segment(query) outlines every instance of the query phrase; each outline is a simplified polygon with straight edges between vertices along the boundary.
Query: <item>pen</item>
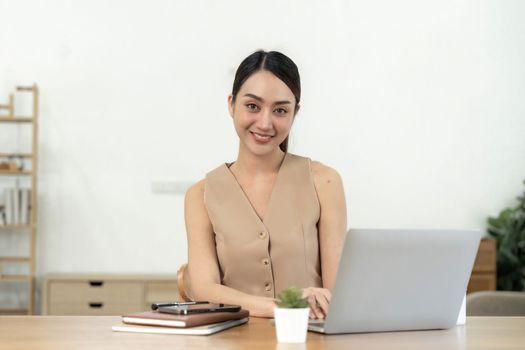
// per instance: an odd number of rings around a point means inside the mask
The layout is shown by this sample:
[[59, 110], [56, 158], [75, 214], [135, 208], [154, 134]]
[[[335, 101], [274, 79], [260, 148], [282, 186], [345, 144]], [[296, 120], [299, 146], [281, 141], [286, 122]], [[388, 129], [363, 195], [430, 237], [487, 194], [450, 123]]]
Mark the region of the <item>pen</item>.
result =
[[207, 301], [190, 301], [186, 302], [173, 302], [157, 303], [153, 303], [151, 306], [152, 310], [156, 310], [160, 307], [179, 306], [183, 306], [201, 304], [206, 304], [209, 302]]

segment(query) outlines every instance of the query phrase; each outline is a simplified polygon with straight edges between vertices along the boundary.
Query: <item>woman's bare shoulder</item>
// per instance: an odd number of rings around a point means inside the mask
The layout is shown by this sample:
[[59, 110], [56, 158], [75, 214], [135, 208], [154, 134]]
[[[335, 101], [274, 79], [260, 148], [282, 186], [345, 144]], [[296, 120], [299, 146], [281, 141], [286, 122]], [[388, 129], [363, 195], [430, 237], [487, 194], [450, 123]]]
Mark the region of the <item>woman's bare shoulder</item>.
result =
[[324, 164], [318, 161], [311, 160], [311, 169], [315, 184], [319, 186], [332, 183], [341, 183], [341, 178], [339, 174], [335, 169]]
[[192, 237], [197, 232], [202, 232], [205, 234], [209, 234], [211, 226], [206, 207], [204, 202], [205, 180], [201, 180], [193, 185], [187, 190], [185, 198], [185, 217], [188, 234], [192, 233]]
[[202, 202], [205, 189], [205, 179], [203, 179], [190, 186], [186, 192], [186, 201], [194, 201], [200, 199]]

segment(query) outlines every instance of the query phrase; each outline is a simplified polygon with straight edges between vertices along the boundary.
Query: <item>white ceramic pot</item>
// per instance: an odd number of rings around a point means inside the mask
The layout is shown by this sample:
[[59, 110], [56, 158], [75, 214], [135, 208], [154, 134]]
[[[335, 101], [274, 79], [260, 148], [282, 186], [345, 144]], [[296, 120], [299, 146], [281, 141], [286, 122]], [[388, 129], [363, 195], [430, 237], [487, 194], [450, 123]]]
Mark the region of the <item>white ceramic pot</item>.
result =
[[274, 310], [275, 324], [278, 343], [304, 343], [306, 339], [310, 308], [298, 308], [294, 309], [288, 308], [275, 308]]

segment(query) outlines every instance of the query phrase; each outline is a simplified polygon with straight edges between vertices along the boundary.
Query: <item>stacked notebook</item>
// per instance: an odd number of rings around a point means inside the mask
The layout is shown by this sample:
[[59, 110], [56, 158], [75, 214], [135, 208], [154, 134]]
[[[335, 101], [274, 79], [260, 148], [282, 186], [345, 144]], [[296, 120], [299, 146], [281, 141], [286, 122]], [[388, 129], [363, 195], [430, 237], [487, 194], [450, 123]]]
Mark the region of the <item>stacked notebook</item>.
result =
[[166, 334], [208, 335], [233, 327], [247, 323], [249, 314], [248, 310], [241, 310], [237, 312], [224, 312], [202, 313], [186, 315], [179, 315], [163, 313], [153, 311], [136, 313], [122, 316], [123, 325], [112, 326], [112, 331]]

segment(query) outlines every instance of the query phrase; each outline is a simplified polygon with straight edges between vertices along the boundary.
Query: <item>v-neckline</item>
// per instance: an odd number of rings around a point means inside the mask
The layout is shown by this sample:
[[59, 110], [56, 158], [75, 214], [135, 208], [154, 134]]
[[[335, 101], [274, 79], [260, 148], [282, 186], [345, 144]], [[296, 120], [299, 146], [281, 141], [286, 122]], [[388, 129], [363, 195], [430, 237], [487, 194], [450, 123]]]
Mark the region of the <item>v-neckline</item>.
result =
[[279, 178], [281, 177], [282, 170], [288, 157], [288, 153], [285, 153], [280, 165], [274, 182], [272, 186], [270, 197], [266, 205], [266, 209], [263, 217], [260, 217], [252, 203], [248, 197], [246, 193], [237, 179], [229, 167], [234, 163], [224, 164], [225, 169], [232, 179], [244, 200], [250, 209], [255, 218], [265, 227], [267, 226], [268, 217], [271, 209], [272, 200], [274, 196], [275, 190], [279, 182]]

